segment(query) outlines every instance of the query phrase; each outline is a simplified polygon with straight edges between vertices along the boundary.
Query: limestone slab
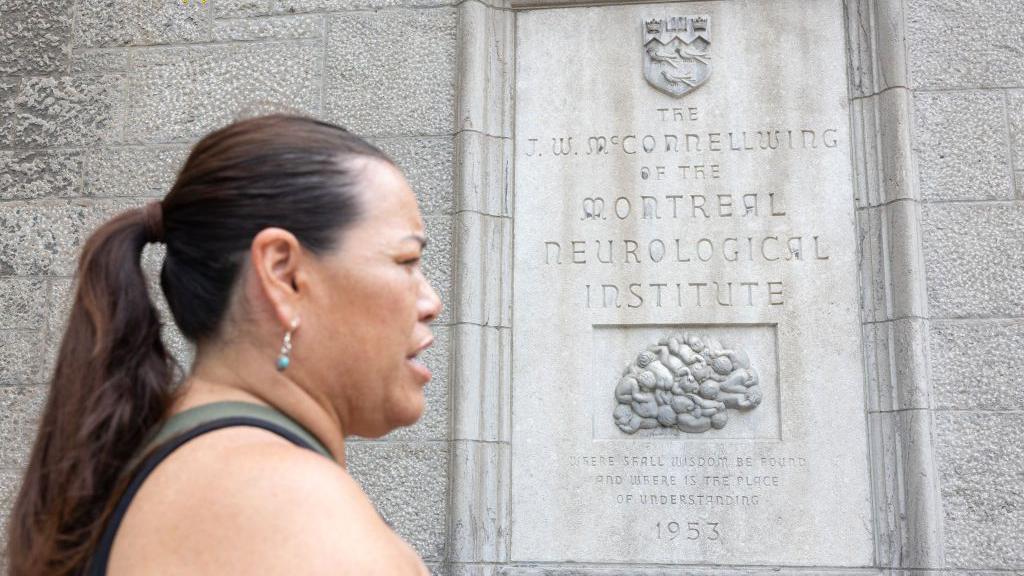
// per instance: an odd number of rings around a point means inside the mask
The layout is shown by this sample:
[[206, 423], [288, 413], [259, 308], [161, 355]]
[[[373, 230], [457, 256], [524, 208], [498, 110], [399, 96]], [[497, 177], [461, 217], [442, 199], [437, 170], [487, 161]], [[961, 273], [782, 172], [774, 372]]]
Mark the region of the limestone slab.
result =
[[[517, 22], [512, 370], [512, 560], [516, 562], [762, 565], [860, 567], [872, 564], [873, 548], [858, 304], [857, 250], [845, 61], [844, 4], [838, 0], [703, 2], [547, 9], [520, 13]], [[647, 31], [662, 30], [658, 44]]]
[[926, 205], [922, 213], [922, 247], [925, 263], [929, 309], [934, 316], [942, 318], [986, 317], [1018, 317], [1024, 315], [1024, 251], [1019, 250], [1024, 238], [1024, 202], [993, 203], [946, 203]]
[[195, 139], [236, 119], [239, 109], [261, 105], [273, 107], [285, 104], [299, 113], [314, 114], [318, 106], [320, 74], [322, 66], [322, 48], [315, 40], [301, 40], [248, 42], [240, 45], [226, 45], [175, 47], [156, 47], [140, 49], [133, 57], [129, 88], [130, 93], [126, 132], [137, 142], [158, 142]]
[[[348, 12], [328, 16], [323, 111], [327, 118], [361, 135], [440, 135], [453, 133], [456, 74], [454, 58], [457, 38], [457, 13], [453, 7], [389, 10], [386, 20], [375, 12]], [[407, 34], [403, 42], [394, 42], [394, 34]]]
[[991, 413], [959, 411], [940, 411], [935, 416], [936, 444], [944, 517], [946, 557], [949, 566], [959, 568], [983, 567], [1020, 570], [1024, 567], [1024, 494], [1020, 489], [1020, 480], [1024, 474], [1024, 417], [1019, 413]]
[[[1024, 60], [1020, 56], [1024, 46], [1024, 20], [1018, 16], [1024, 11], [1024, 0], [965, 0], [954, 2], [946, 0], [905, 0], [904, 5], [909, 63], [909, 74], [913, 88], [962, 88], [1020, 86], [1024, 80]], [[957, 33], [961, 29], [970, 33]], [[961, 22], [964, 28], [956, 28]]]

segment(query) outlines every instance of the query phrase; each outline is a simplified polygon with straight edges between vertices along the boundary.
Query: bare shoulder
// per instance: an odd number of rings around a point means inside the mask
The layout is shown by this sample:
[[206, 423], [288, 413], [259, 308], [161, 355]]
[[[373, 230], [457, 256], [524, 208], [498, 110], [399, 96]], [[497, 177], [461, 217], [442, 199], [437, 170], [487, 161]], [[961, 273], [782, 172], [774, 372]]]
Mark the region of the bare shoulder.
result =
[[198, 437], [160, 464], [140, 490], [120, 528], [111, 557], [110, 574], [137, 573], [140, 566], [158, 565], [187, 573], [336, 574], [426, 574], [424, 566], [414, 551], [384, 523], [363, 491], [343, 468], [318, 454], [295, 446], [271, 432], [250, 428], [229, 428]]

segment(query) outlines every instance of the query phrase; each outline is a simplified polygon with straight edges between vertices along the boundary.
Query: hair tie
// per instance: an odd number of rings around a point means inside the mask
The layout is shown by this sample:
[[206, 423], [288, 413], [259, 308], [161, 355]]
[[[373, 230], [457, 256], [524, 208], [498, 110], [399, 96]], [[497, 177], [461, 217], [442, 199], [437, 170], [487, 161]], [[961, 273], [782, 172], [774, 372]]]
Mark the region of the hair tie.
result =
[[163, 214], [162, 201], [152, 201], [145, 206], [143, 210], [147, 237], [147, 242], [164, 242]]

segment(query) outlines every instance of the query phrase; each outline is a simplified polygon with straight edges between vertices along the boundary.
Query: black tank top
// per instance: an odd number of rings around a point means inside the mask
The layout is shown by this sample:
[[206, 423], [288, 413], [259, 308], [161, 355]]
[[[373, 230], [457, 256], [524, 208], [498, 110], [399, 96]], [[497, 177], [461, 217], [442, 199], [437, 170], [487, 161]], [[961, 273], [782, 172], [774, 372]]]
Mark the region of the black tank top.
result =
[[127, 469], [133, 470], [131, 481], [118, 502], [85, 571], [87, 576], [105, 576], [112, 546], [118, 528], [131, 502], [145, 480], [161, 462], [175, 450], [190, 440], [210, 431], [232, 426], [250, 426], [260, 428], [276, 433], [296, 445], [315, 451], [328, 458], [334, 460], [328, 450], [311, 434], [297, 423], [280, 412], [270, 407], [246, 402], [217, 402], [185, 410], [169, 418], [151, 437]]

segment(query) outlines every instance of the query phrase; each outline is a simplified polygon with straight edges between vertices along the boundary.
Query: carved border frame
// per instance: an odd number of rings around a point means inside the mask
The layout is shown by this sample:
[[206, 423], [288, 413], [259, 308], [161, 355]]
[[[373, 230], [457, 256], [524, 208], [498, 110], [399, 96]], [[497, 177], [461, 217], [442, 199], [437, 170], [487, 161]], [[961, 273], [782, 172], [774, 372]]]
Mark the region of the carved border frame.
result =
[[[919, 181], [911, 144], [912, 98], [907, 81], [904, 0], [845, 0], [850, 112], [861, 289], [862, 345], [864, 350], [866, 410], [874, 518], [875, 568], [894, 573], [944, 567], [942, 509], [932, 447], [932, 417], [927, 356], [927, 302], [921, 242]], [[456, 576], [494, 576], [510, 563], [511, 393], [511, 343], [515, 31], [516, 9], [638, 3], [642, 0], [464, 0], [458, 4], [459, 30], [455, 180], [456, 184], [454, 301], [452, 339], [448, 544], [442, 570]]]
[[496, 574], [510, 559], [511, 361], [513, 108], [515, 15], [505, 0], [464, 0], [458, 4], [459, 29], [455, 148], [454, 293], [451, 346], [450, 387], [451, 400], [448, 540], [443, 568], [445, 574], [482, 576]]
[[861, 290], [862, 338], [865, 367], [866, 404], [873, 503], [876, 566], [895, 570], [943, 568], [944, 563], [942, 506], [933, 449], [933, 420], [928, 359], [928, 309], [925, 272], [921, 244], [919, 176], [912, 146], [912, 94], [909, 88], [904, 0], [843, 0], [847, 13], [848, 67]]

